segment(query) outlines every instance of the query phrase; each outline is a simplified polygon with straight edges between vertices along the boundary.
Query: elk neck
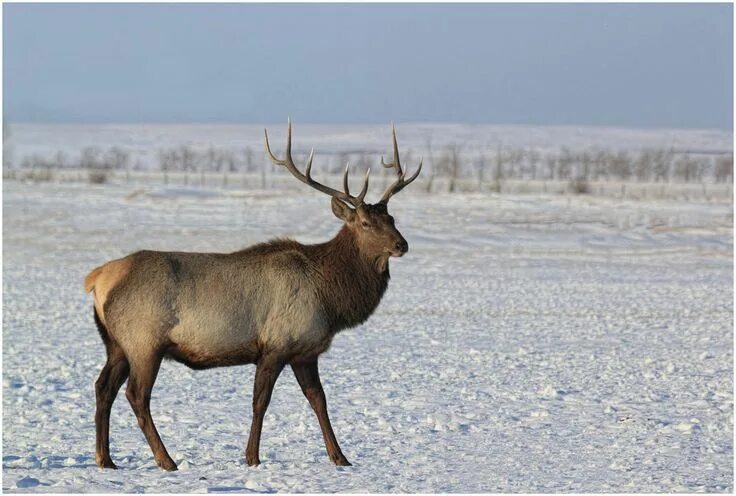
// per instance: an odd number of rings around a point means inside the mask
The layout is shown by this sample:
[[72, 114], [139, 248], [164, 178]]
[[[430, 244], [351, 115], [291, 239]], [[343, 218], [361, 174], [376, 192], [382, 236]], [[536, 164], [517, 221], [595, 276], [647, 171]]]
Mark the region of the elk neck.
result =
[[359, 248], [354, 232], [344, 225], [334, 238], [325, 243], [310, 246], [311, 255], [323, 274], [322, 301], [333, 332], [358, 325], [364, 321], [374, 312], [386, 290], [390, 276], [386, 255], [380, 255], [365, 253]]

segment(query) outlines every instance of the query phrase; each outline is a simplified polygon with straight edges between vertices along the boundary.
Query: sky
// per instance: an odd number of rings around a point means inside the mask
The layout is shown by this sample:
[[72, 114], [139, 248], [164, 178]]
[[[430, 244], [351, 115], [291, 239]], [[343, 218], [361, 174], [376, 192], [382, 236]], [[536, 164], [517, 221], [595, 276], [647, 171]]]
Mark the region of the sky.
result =
[[209, 122], [282, 123], [287, 115], [301, 123], [463, 122], [467, 123], [733, 129], [733, 7], [729, 4], [263, 4], [3, 4], [3, 117], [11, 122]]

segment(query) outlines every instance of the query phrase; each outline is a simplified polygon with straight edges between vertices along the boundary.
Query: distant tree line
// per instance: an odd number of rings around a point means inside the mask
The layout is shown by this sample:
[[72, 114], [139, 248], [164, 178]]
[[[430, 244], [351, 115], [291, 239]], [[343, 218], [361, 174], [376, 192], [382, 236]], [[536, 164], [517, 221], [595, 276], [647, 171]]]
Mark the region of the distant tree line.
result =
[[[438, 150], [433, 147], [431, 139], [427, 139], [424, 149], [424, 182], [428, 191], [433, 191], [435, 178], [444, 178], [443, 184], [451, 193], [458, 188], [458, 182], [471, 180], [488, 190], [498, 189], [504, 180], [567, 181], [584, 189], [587, 182], [596, 181], [683, 183], [717, 182], [721, 183], [733, 181], [733, 153], [714, 155], [680, 152], [670, 149], [646, 149], [638, 151], [601, 149], [572, 150], [566, 146], [554, 151], [497, 146], [491, 150], [465, 147], [461, 144], [449, 144]], [[241, 173], [261, 173], [264, 185], [266, 174], [281, 170], [273, 167], [260, 150], [209, 147], [199, 148], [185, 144], [178, 146], [159, 150], [145, 162], [128, 149], [118, 146], [108, 148], [84, 147], [74, 159], [61, 150], [47, 157], [37, 153], [22, 157], [17, 165], [22, 169], [51, 171], [56, 169], [79, 168], [106, 174], [112, 171], [129, 173], [133, 170], [159, 170], [167, 183], [171, 172], [183, 173], [187, 183], [199, 174], [199, 183], [204, 184], [206, 174], [221, 173], [225, 186], [229, 175]], [[374, 151], [355, 150], [321, 155], [322, 172], [339, 173], [348, 162], [360, 171], [375, 166], [381, 154]], [[4, 132], [5, 168], [14, 167], [12, 151], [6, 144], [9, 135]], [[418, 151], [405, 153], [401, 161], [410, 168], [416, 166]], [[303, 162], [307, 154], [296, 154]]]

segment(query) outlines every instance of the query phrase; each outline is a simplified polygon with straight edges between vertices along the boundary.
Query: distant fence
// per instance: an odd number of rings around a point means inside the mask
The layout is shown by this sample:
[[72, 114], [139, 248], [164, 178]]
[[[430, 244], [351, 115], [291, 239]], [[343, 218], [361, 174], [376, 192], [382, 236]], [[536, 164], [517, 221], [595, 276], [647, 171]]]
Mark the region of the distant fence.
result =
[[[494, 194], [586, 194], [617, 198], [645, 200], [649, 199], [718, 202], [733, 202], [733, 184], [729, 182], [646, 182], [603, 180], [598, 181], [541, 179], [499, 179], [472, 177], [439, 177], [423, 173], [410, 189], [415, 193], [460, 192]], [[109, 183], [142, 187], [191, 187], [215, 189], [274, 189], [297, 190], [302, 189], [302, 185], [286, 172], [269, 165], [259, 172], [239, 172], [127, 170], [46, 167], [29, 169], [3, 169], [3, 177], [5, 181], [48, 182], [69, 182], [99, 184]], [[371, 192], [379, 193], [395, 179], [391, 170], [383, 169], [371, 177]], [[342, 175], [319, 173], [313, 173], [320, 181], [339, 187], [342, 183]], [[362, 178], [358, 173], [351, 177], [356, 189]]]

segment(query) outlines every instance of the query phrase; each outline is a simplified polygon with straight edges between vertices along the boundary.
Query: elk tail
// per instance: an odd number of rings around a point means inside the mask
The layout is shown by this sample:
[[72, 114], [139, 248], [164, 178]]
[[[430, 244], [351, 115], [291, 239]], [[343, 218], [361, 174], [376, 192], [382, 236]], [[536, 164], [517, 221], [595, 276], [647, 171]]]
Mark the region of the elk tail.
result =
[[98, 267], [89, 273], [86, 277], [84, 281], [84, 288], [85, 292], [91, 292], [94, 288], [96, 279], [102, 271], [102, 267]]

